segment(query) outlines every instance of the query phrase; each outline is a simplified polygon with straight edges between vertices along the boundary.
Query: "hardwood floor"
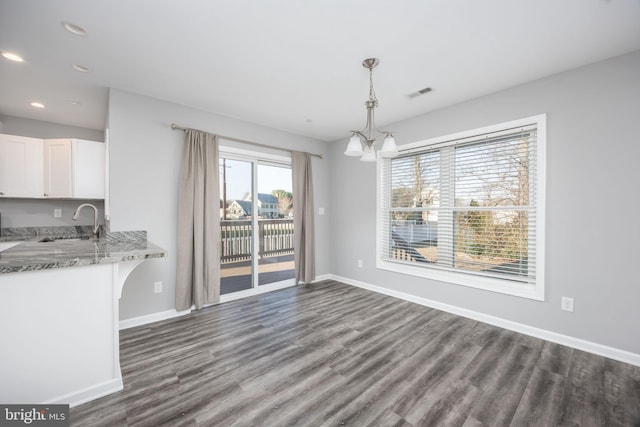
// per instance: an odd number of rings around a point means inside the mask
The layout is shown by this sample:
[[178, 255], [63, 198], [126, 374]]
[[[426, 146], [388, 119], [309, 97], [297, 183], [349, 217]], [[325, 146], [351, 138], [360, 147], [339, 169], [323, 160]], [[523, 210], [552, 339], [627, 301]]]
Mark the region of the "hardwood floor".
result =
[[192, 425], [215, 426], [464, 426], [640, 426], [640, 368], [397, 299], [330, 281], [292, 288], [211, 307], [187, 316], [121, 331], [121, 360], [125, 390], [71, 409], [71, 425], [174, 426]]

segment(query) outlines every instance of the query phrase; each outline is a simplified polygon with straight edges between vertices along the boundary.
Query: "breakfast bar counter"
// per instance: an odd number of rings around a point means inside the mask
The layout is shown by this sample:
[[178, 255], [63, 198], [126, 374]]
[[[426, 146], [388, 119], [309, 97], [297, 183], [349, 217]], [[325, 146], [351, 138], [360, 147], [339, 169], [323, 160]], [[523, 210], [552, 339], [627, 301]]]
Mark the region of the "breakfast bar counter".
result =
[[166, 251], [147, 241], [146, 232], [142, 231], [134, 231], [132, 232], [112, 232], [101, 238], [95, 238], [87, 236], [78, 237], [48, 238], [39, 237], [20, 242], [0, 252], [0, 274], [67, 267], [120, 262], [162, 257], [166, 256]]
[[0, 403], [60, 404], [77, 405], [123, 389], [119, 355], [119, 302], [127, 276], [142, 262], [164, 262], [161, 258], [167, 256], [167, 252], [146, 240], [146, 231], [108, 233], [99, 239], [76, 236], [49, 237], [35, 236], [8, 243], [6, 235], [0, 244], [0, 329], [4, 345], [0, 357]]

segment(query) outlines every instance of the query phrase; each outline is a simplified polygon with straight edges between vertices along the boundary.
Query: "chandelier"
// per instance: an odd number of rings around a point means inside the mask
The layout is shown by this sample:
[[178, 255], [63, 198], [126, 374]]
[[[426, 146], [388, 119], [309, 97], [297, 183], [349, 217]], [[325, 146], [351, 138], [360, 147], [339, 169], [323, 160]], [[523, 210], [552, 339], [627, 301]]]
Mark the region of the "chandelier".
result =
[[377, 154], [381, 157], [395, 157], [398, 153], [397, 147], [393, 136], [389, 131], [380, 130], [375, 126], [374, 117], [374, 109], [379, 105], [374, 91], [372, 75], [373, 68], [379, 64], [379, 58], [368, 58], [363, 61], [362, 66], [369, 69], [369, 77], [370, 83], [369, 98], [365, 103], [367, 110], [367, 118], [366, 127], [362, 130], [357, 130], [353, 131], [344, 154], [348, 156], [360, 156], [360, 160], [364, 162], [376, 162], [376, 151], [374, 150], [375, 136], [372, 135], [374, 131], [379, 135], [384, 135], [384, 142]]

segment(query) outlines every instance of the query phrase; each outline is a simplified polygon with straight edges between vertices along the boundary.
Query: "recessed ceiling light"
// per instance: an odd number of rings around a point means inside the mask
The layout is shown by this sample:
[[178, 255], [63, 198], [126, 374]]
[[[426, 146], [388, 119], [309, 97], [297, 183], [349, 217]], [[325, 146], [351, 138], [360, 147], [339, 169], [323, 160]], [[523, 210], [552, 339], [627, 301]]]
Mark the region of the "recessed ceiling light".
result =
[[72, 64], [72, 67], [77, 71], [86, 73], [90, 72], [90, 68], [86, 66], [79, 64]]
[[2, 56], [7, 59], [12, 61], [19, 62], [23, 62], [24, 60], [22, 57], [14, 53], [5, 51], [2, 51]]
[[38, 108], [45, 108], [45, 105], [39, 102], [32, 102], [29, 104], [33, 107]]
[[87, 31], [82, 27], [78, 25], [68, 22], [64, 22], [63, 20], [62, 24], [65, 29], [70, 32], [77, 35], [84, 36], [87, 34]]
[[69, 102], [73, 105], [80, 105], [81, 103], [81, 101], [76, 99], [70, 99]]

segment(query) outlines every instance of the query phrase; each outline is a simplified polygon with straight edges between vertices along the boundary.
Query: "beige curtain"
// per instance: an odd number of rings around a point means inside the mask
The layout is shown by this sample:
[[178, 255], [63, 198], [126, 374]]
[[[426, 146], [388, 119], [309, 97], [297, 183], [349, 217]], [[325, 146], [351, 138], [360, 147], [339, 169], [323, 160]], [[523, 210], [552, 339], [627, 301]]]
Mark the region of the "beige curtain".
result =
[[193, 304], [198, 310], [204, 305], [218, 302], [220, 293], [220, 259], [219, 252], [220, 232], [219, 225], [220, 207], [218, 175], [218, 141], [215, 135], [195, 130], [189, 129], [185, 132], [179, 183], [177, 264], [176, 283], [176, 310], [189, 309]]
[[293, 193], [294, 215], [294, 259], [296, 283], [304, 282], [309, 283], [315, 279], [314, 218], [311, 154], [305, 153], [292, 151]]

